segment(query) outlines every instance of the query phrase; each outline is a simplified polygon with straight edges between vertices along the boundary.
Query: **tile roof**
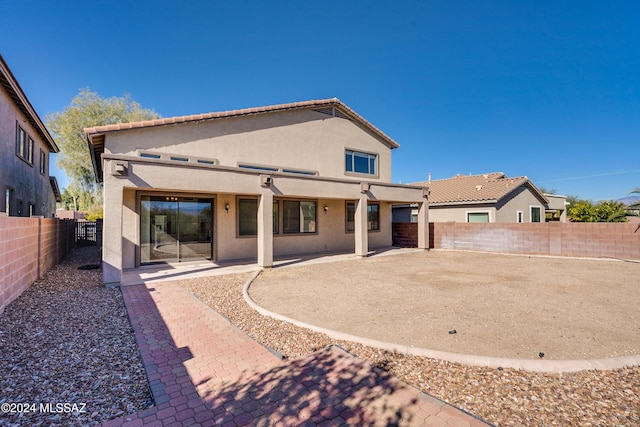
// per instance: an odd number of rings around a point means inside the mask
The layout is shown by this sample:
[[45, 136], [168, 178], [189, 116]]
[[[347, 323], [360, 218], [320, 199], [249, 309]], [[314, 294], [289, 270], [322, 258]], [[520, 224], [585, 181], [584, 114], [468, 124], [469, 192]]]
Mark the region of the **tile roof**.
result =
[[290, 110], [334, 107], [340, 111], [345, 117], [358, 123], [379, 138], [391, 148], [396, 148], [400, 145], [346, 105], [336, 98], [319, 100], [313, 100], [291, 103], [234, 110], [174, 117], [135, 122], [113, 124], [91, 127], [83, 129], [89, 140], [93, 134], [103, 134], [109, 132], [143, 128], [211, 120], [260, 114], [286, 111]]
[[485, 202], [497, 202], [521, 186], [526, 185], [543, 201], [547, 201], [544, 196], [526, 176], [510, 178], [501, 172], [496, 172], [492, 173], [475, 175], [457, 175], [451, 178], [414, 183], [412, 185], [428, 186], [430, 190], [429, 201], [430, 205], [447, 204], [457, 204]]

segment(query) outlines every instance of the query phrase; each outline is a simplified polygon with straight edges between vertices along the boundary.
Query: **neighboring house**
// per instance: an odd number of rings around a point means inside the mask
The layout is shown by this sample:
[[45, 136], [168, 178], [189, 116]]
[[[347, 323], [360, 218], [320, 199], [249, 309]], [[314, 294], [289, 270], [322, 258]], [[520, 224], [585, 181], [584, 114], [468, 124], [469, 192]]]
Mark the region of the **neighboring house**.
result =
[[63, 219], [84, 220], [85, 220], [85, 213], [71, 210], [61, 209], [57, 209], [55, 215], [58, 218]]
[[56, 201], [60, 201], [60, 191], [55, 177], [49, 177], [49, 154], [59, 152], [58, 147], [27, 98], [2, 56], [0, 55], [0, 188], [2, 192], [0, 199], [0, 211], [10, 216], [36, 216], [53, 217], [56, 210]]
[[[462, 222], [545, 222], [545, 218], [566, 222], [566, 197], [562, 196], [544, 194], [526, 177], [509, 178], [501, 172], [478, 175], [457, 175], [451, 178], [411, 184], [429, 188], [429, 222], [445, 222], [449, 221]], [[415, 218], [415, 207], [408, 205], [394, 206], [393, 222], [412, 222]]]
[[239, 110], [103, 126], [85, 129], [91, 151], [97, 181], [104, 182], [104, 216], [103, 281], [118, 284], [123, 270], [158, 262], [176, 262], [203, 259], [218, 261], [253, 259], [262, 267], [272, 267], [274, 255], [306, 254], [331, 251], [351, 251], [365, 257], [370, 249], [392, 245], [392, 203], [415, 203], [419, 212], [419, 247], [428, 248], [427, 199], [423, 187], [391, 184], [391, 152], [398, 144], [336, 98]]
[[569, 204], [566, 199], [568, 198], [563, 195], [552, 194], [544, 193], [544, 195], [547, 199], [548, 203], [546, 206], [546, 221], [552, 221], [567, 222], [567, 211]]

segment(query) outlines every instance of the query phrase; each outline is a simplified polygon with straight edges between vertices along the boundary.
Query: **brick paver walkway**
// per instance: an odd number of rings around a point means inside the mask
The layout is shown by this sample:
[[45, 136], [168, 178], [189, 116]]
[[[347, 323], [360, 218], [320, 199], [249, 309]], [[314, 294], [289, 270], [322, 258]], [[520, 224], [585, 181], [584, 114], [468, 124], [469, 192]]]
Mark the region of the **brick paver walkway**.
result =
[[147, 373], [155, 405], [151, 408], [107, 422], [102, 426], [186, 426], [197, 425], [250, 426], [378, 425], [485, 426], [484, 422], [419, 391], [385, 372], [375, 368], [337, 347], [330, 347], [292, 361], [284, 362], [230, 323], [175, 282], [157, 282], [144, 285], [127, 286], [121, 288]]

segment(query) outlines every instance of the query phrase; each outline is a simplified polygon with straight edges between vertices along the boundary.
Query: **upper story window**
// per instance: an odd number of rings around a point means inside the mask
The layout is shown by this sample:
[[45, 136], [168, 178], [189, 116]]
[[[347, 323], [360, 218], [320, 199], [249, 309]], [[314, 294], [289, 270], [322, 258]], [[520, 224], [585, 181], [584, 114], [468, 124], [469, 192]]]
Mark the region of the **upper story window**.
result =
[[16, 144], [16, 155], [31, 165], [33, 165], [34, 147], [34, 142], [32, 138], [19, 126], [18, 127], [17, 137]]
[[262, 171], [278, 172], [278, 168], [268, 166], [264, 166], [247, 164], [242, 164], [242, 163], [237, 166], [244, 169], [250, 169]]
[[47, 173], [47, 156], [44, 150], [40, 150], [40, 173], [44, 175]]
[[377, 175], [377, 155], [373, 154], [354, 151], [350, 150], [346, 150], [345, 160], [346, 158], [345, 171], [372, 175]]

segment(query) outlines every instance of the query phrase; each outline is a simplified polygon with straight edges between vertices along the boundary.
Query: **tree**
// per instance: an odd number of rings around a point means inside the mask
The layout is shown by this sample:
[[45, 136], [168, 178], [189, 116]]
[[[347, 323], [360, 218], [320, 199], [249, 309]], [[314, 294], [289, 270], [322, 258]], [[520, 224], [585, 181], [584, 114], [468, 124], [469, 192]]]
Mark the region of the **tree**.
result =
[[[640, 209], [640, 200], [637, 200], [637, 201], [629, 205], [629, 208], [632, 209]], [[630, 194], [636, 194], [640, 195], [640, 187], [637, 187], [635, 188], [628, 193]]]
[[69, 185], [68, 187], [63, 189], [61, 193], [61, 197], [62, 201], [61, 204], [63, 209], [77, 211], [78, 209], [78, 195], [73, 190], [73, 186]]
[[577, 200], [569, 205], [568, 215], [571, 220], [577, 222], [595, 222], [595, 208], [593, 204], [589, 201], [585, 200]]
[[624, 203], [615, 201], [603, 201], [597, 205], [595, 210], [596, 214], [597, 222], [626, 222], [626, 212]]
[[548, 188], [540, 186], [538, 186], [538, 190], [539, 189], [541, 193], [546, 194], [550, 194], [554, 195], [557, 194], [557, 190], [554, 188]]
[[80, 90], [79, 94], [73, 98], [70, 105], [62, 112], [48, 115], [46, 120], [47, 126], [60, 149], [57, 159], [57, 164], [65, 171], [71, 182], [69, 193], [76, 202], [75, 209], [86, 212], [97, 209], [101, 210], [102, 204], [102, 188], [95, 181], [89, 148], [83, 130], [88, 127], [119, 123], [123, 123], [153, 119], [160, 117], [155, 111], [144, 109], [127, 94], [122, 97], [102, 98], [96, 93], [87, 89]]
[[580, 200], [569, 206], [569, 216], [572, 221], [581, 222], [626, 222], [626, 211], [623, 203], [614, 201], [604, 201], [596, 205], [589, 201], [584, 200]]

